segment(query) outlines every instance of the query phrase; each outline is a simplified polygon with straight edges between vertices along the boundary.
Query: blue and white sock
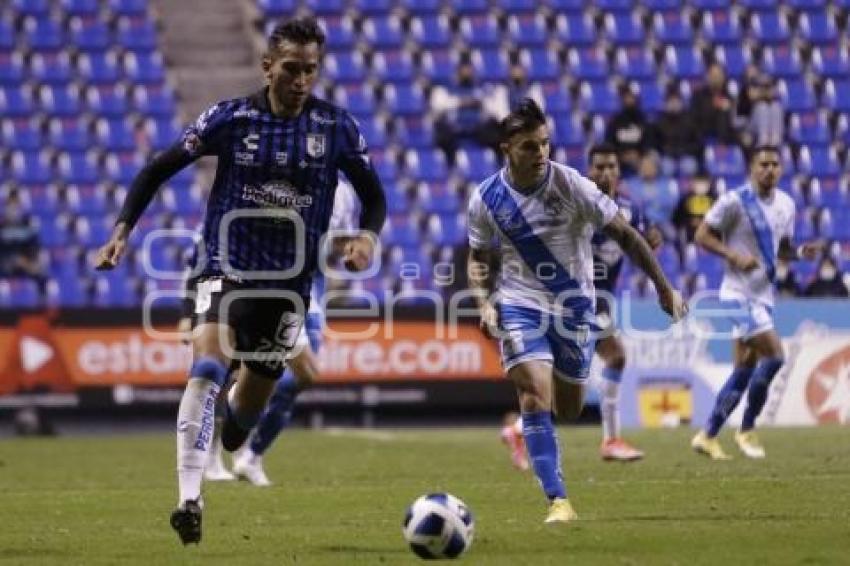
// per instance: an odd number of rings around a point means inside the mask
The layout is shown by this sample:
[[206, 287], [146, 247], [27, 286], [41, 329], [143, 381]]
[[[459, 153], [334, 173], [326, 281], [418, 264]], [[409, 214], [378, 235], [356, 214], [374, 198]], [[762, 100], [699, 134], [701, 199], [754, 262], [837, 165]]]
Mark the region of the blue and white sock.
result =
[[528, 453], [535, 473], [546, 496], [549, 500], [567, 497], [560, 462], [560, 450], [550, 411], [545, 412], [523, 413], [522, 418], [523, 433]]
[[755, 368], [740, 366], [734, 368], [732, 373], [723, 386], [717, 396], [714, 407], [706, 425], [705, 431], [709, 437], [715, 437], [729, 416], [735, 409], [748, 385]]
[[757, 367], [752, 376], [751, 382], [749, 387], [747, 405], [745, 409], [741, 427], [742, 431], [750, 430], [754, 427], [756, 419], [761, 412], [766, 402], [770, 385], [774, 377], [785, 361], [780, 358], [769, 358], [763, 360]]
[[252, 436], [250, 443], [250, 450], [257, 455], [262, 455], [274, 441], [279, 434], [291, 421], [295, 402], [298, 392], [297, 384], [293, 373], [288, 367], [279, 380], [263, 414]]

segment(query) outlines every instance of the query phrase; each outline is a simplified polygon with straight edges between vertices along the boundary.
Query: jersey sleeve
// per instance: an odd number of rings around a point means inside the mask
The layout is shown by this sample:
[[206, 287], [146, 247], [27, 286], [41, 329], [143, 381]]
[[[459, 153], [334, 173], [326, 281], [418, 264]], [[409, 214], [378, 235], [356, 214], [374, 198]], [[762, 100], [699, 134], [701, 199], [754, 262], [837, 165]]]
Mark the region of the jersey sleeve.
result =
[[350, 231], [356, 228], [356, 219], [359, 214], [359, 200], [351, 185], [341, 180], [336, 189], [332, 214], [329, 225], [329, 230]]
[[207, 155], [217, 155], [223, 147], [224, 133], [232, 115], [233, 101], [222, 101], [210, 107], [201, 114], [194, 123], [190, 125], [183, 131], [180, 141], [183, 147], [192, 157], [196, 158]]
[[706, 214], [704, 220], [708, 226], [717, 231], [724, 232], [731, 226], [736, 217], [738, 209], [737, 201], [732, 192], [727, 192], [717, 200]]
[[386, 218], [386, 199], [382, 185], [369, 157], [367, 144], [354, 118], [348, 112], [342, 112], [339, 126], [341, 130], [336, 165], [345, 175], [350, 182], [360, 201], [360, 207], [359, 228], [379, 234]]
[[468, 207], [468, 239], [470, 247], [474, 249], [491, 249], [495, 235], [495, 231], [491, 216], [477, 189], [471, 196]]
[[617, 215], [619, 208], [616, 202], [601, 191], [597, 187], [591, 180], [576, 173], [572, 173], [568, 178], [573, 186], [577, 189], [576, 193], [579, 194], [581, 210], [587, 221], [596, 229], [600, 229], [606, 225]]

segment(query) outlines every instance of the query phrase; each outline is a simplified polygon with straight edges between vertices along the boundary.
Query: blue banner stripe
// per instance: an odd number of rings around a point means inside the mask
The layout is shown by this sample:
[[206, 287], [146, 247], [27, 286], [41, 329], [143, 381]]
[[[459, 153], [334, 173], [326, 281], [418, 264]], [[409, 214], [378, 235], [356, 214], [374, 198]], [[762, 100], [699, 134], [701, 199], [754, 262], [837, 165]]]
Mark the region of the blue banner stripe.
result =
[[745, 212], [749, 219], [755, 235], [761, 253], [765, 261], [767, 274], [769, 281], [775, 282], [775, 267], [776, 261], [773, 236], [771, 227], [765, 216], [764, 211], [758, 202], [755, 192], [751, 185], [748, 184], [741, 187], [736, 191], [739, 195]]
[[[546, 245], [534, 232], [520, 210], [518, 205], [500, 179], [500, 175], [496, 174], [487, 181], [480, 190], [482, 199], [500, 230], [512, 243], [525, 263], [543, 285], [551, 292], [556, 295], [566, 291], [572, 291], [580, 288], [578, 283], [558, 261]], [[571, 297], [563, 304], [575, 308], [588, 306], [592, 302], [586, 297]], [[538, 269], [542, 264], [552, 268], [540, 273]]]

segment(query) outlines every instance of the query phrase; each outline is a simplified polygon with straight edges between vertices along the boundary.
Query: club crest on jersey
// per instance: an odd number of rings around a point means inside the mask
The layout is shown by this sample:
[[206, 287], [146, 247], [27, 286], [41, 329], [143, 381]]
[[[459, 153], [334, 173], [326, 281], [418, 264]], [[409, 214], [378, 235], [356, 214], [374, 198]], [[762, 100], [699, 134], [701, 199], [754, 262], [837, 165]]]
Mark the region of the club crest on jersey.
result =
[[326, 147], [325, 139], [326, 141], [325, 134], [308, 133], [306, 140], [306, 151], [309, 156], [313, 158], [320, 158], [324, 156]]
[[518, 230], [522, 224], [522, 219], [515, 215], [513, 210], [509, 205], [498, 209], [494, 216], [499, 228], [506, 232], [512, 232]]
[[288, 161], [288, 152], [275, 152], [275, 161], [278, 166], [285, 166]]

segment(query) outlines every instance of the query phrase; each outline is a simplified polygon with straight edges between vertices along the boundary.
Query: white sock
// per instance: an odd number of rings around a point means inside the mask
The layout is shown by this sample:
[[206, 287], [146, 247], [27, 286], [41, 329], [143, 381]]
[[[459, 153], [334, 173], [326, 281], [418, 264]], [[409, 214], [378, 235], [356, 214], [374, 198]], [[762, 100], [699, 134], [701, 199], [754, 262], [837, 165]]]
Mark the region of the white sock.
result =
[[521, 415], [516, 418], [516, 419], [513, 425], [513, 427], [515, 431], [518, 435], [522, 436], [523, 432], [522, 423], [522, 417]]
[[603, 431], [603, 440], [607, 442], [612, 439], [620, 436], [619, 408], [618, 405], [620, 384], [614, 381], [602, 378], [600, 388], [600, 409]]
[[212, 467], [224, 467], [223, 452], [223, 447], [221, 441], [221, 429], [222, 423], [220, 419], [215, 419], [215, 422], [213, 438], [206, 466], [209, 468]]
[[214, 432], [215, 405], [220, 388], [216, 383], [204, 378], [193, 377], [189, 379], [178, 410], [177, 433], [177, 461], [179, 496], [178, 504], [190, 499], [197, 499], [200, 495], [203, 471], [208, 458]]

